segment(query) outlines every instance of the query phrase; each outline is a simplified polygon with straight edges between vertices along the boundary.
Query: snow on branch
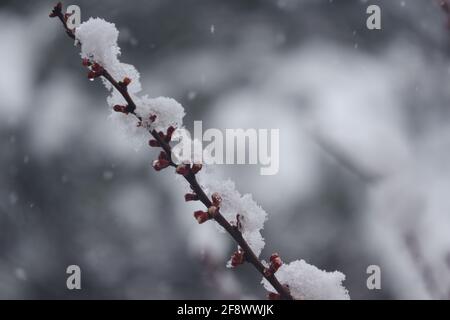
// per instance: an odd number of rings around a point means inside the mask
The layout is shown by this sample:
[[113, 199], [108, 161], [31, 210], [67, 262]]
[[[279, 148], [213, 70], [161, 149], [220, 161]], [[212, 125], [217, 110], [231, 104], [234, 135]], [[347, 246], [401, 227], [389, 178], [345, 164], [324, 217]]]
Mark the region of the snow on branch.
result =
[[[81, 56], [83, 65], [89, 69], [88, 77], [91, 81], [100, 77], [110, 94], [106, 101], [111, 109], [111, 117], [120, 123], [125, 134], [145, 140], [149, 132], [152, 137], [149, 142], [150, 147], [161, 148], [158, 158], [153, 163], [153, 168], [158, 171], [171, 167], [188, 182], [191, 191], [185, 195], [185, 201], [200, 201], [207, 209], [194, 212], [194, 217], [200, 224], [213, 220], [237, 242], [237, 248], [227, 265], [234, 268], [245, 262], [252, 264], [263, 277], [263, 285], [269, 292], [269, 298], [279, 299], [306, 299], [310, 298], [325, 299], [339, 299], [348, 298], [347, 290], [340, 285], [345, 276], [339, 272], [327, 273], [307, 264], [302, 260], [284, 266], [277, 254], [272, 255], [268, 264], [260, 260], [259, 256], [265, 245], [261, 232], [268, 215], [252, 198], [250, 194], [242, 195], [235, 189], [235, 185], [231, 180], [219, 181], [211, 170], [202, 170], [204, 165], [198, 162], [176, 161], [171, 144], [175, 135], [175, 130], [183, 128], [184, 108], [174, 99], [163, 97], [151, 98], [141, 93], [140, 75], [134, 66], [120, 62], [119, 58], [121, 51], [117, 43], [119, 32], [114, 25], [100, 18], [91, 18], [72, 31], [67, 27], [66, 18], [62, 11], [62, 5], [58, 2], [49, 17], [58, 17], [70, 38], [75, 39], [75, 44], [81, 46]], [[192, 143], [191, 138], [183, 137], [183, 143]]]

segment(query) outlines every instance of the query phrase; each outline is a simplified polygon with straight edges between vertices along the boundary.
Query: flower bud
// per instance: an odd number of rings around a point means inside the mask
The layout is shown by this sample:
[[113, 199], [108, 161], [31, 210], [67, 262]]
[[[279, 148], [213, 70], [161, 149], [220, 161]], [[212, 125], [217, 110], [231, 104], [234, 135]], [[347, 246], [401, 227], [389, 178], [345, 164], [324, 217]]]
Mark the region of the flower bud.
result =
[[152, 147], [160, 147], [161, 145], [157, 140], [153, 139], [149, 140], [149, 146]]
[[162, 170], [163, 169], [168, 167], [169, 165], [169, 161], [164, 159], [157, 159], [159, 160], [154, 160], [152, 165], [155, 170], [158, 171]]
[[194, 212], [194, 216], [198, 223], [201, 224], [209, 220], [210, 218], [210, 217], [208, 213], [209, 212], [205, 212], [200, 210], [201, 211], [196, 211]]
[[115, 112], [119, 112], [127, 114], [128, 113], [127, 111], [127, 107], [122, 105], [115, 105], [113, 108], [113, 109]]
[[87, 58], [83, 58], [82, 61], [82, 65], [86, 67], [89, 67], [91, 64], [90, 60]]
[[94, 65], [93, 63], [91, 67], [92, 71], [94, 71], [96, 73], [102, 73], [104, 71], [103, 67], [99, 64], [98, 63], [94, 63]]
[[190, 170], [189, 167], [189, 165], [185, 164], [181, 164], [176, 167], [176, 173], [177, 173], [184, 176], [188, 174]]
[[127, 77], [125, 77], [122, 81], [121, 83], [125, 86], [127, 86], [131, 83], [131, 79]]
[[245, 260], [245, 257], [244, 252], [240, 249], [233, 253], [233, 254], [231, 257], [231, 265], [233, 268], [238, 266], [239, 265], [243, 264]]
[[263, 274], [264, 272], [264, 276], [267, 277], [269, 277], [273, 275], [273, 270], [272, 272], [271, 268], [265, 268]]
[[92, 71], [91, 70], [88, 74], [87, 78], [88, 76], [88, 80], [89, 79], [91, 80], [96, 78], [97, 76], [96, 72]]
[[54, 18], [52, 17], [57, 17], [58, 15], [62, 13], [62, 3], [60, 2], [58, 2], [54, 7], [52, 10], [52, 11], [49, 15], [49, 17]]

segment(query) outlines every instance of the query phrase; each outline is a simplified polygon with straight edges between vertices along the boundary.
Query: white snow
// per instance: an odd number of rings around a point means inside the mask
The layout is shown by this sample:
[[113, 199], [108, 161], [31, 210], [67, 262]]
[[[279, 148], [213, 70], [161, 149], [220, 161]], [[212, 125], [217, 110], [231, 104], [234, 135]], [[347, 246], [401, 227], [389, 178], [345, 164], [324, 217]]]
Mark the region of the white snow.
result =
[[[81, 56], [99, 64], [107, 70], [116, 81], [121, 81], [126, 77], [130, 78], [131, 82], [128, 87], [128, 91], [136, 106], [135, 114], [142, 118], [142, 125], [138, 127], [137, 120], [134, 116], [112, 111], [111, 118], [120, 123], [119, 130], [142, 144], [148, 137], [148, 130], [165, 131], [171, 126], [183, 130], [183, 118], [185, 114], [183, 107], [173, 99], [165, 97], [150, 98], [146, 95], [138, 95], [141, 90], [141, 86], [138, 73], [134, 66], [119, 62], [120, 49], [117, 43], [119, 33], [114, 24], [99, 18], [91, 18], [76, 29], [75, 34], [76, 38], [81, 44]], [[209, 169], [205, 168], [199, 173], [198, 178], [200, 183], [209, 197], [215, 192], [219, 193], [222, 198], [220, 211], [227, 220], [236, 222], [236, 216], [239, 215], [240, 229], [244, 238], [258, 257], [265, 245], [261, 232], [267, 219], [267, 214], [253, 199], [251, 194], [242, 195], [236, 190], [234, 182], [230, 180], [222, 181], [211, 174]], [[292, 295], [297, 299], [350, 299], [347, 290], [341, 285], [345, 278], [341, 272], [327, 273], [301, 260], [280, 267], [276, 274], [281, 283], [289, 285]], [[107, 100], [111, 108], [118, 104], [123, 106], [126, 102], [120, 93], [104, 80], [104, 84], [111, 93]], [[263, 283], [267, 290], [272, 291], [271, 285], [263, 279]], [[194, 140], [188, 138], [185, 143], [194, 144]], [[150, 116], [156, 116], [156, 120], [150, 120]]]
[[147, 96], [143, 96], [137, 106], [136, 113], [141, 116], [144, 121], [147, 121], [152, 115], [156, 115], [156, 120], [152, 123], [148, 122], [147, 124], [149, 128], [154, 129], [159, 132], [159, 131], [163, 131], [165, 133], [166, 129], [171, 126], [175, 128], [181, 128], [183, 123], [183, 118], [185, 114], [184, 108], [175, 100], [171, 98], [165, 97], [150, 98]]
[[[183, 124], [182, 120], [185, 114], [184, 109], [178, 102], [171, 98], [164, 97], [150, 98], [146, 95], [140, 96], [138, 95], [142, 89], [140, 81], [140, 75], [134, 66], [120, 62], [118, 58], [121, 51], [117, 43], [119, 32], [113, 23], [110, 23], [100, 18], [91, 18], [80, 25], [75, 32], [76, 39], [81, 43], [81, 56], [99, 64], [107, 70], [116, 81], [121, 81], [127, 76], [132, 82], [126, 87], [129, 93], [136, 105], [136, 115], [142, 118], [143, 127], [137, 127], [137, 119], [132, 116], [127, 117], [112, 111], [111, 117], [115, 122], [119, 124], [119, 130], [123, 132], [132, 142], [136, 149], [143, 145], [144, 137], [147, 133], [145, 129], [154, 129], [165, 132], [169, 126], [173, 126], [177, 128], [181, 128]], [[105, 79], [103, 79], [104, 86], [112, 92], [107, 99], [108, 105], [112, 108], [117, 104], [125, 106], [126, 102], [120, 93]], [[153, 115], [157, 117], [153, 124], [148, 118]]]
[[246, 194], [242, 196], [235, 188], [235, 183], [229, 179], [224, 181], [212, 176], [212, 174], [204, 174], [199, 174], [199, 180], [208, 196], [211, 196], [213, 192], [218, 192], [222, 198], [222, 201], [220, 209], [221, 214], [229, 221], [236, 221], [236, 215], [239, 214], [240, 220], [242, 227], [241, 231], [244, 238], [257, 256], [259, 256], [265, 245], [265, 241], [261, 234], [264, 224], [267, 219], [267, 214], [253, 199], [251, 194]]
[[[287, 264], [283, 264], [275, 274], [281, 284], [289, 286], [290, 292], [295, 299], [304, 300], [349, 300], [350, 297], [346, 288], [341, 284], [345, 279], [345, 275], [338, 271], [328, 272], [321, 270], [314, 266], [307, 263], [303, 260], [297, 260]], [[263, 278], [262, 283], [267, 291], [276, 292], [267, 280]]]
[[87, 21], [82, 23], [75, 31], [75, 38], [80, 41], [82, 45], [81, 50], [81, 54], [82, 58], [86, 58], [94, 60], [105, 68], [108, 69], [115, 66], [118, 62], [118, 55], [120, 55], [120, 49], [117, 44], [119, 33], [114, 24], [106, 21], [100, 18], [91, 18]]

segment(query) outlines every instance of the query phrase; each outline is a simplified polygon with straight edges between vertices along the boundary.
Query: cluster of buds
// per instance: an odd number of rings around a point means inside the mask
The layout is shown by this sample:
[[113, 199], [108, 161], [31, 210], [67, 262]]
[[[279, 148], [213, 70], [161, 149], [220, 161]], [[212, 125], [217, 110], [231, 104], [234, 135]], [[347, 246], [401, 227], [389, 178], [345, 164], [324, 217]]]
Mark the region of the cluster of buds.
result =
[[161, 169], [167, 168], [170, 164], [170, 160], [166, 152], [162, 151], [161, 151], [159, 155], [158, 159], [154, 160], [152, 165], [155, 170], [158, 171], [163, 170]]
[[114, 111], [117, 112], [123, 113], [126, 114], [130, 114], [128, 113], [133, 112], [132, 108], [128, 105], [115, 105], [113, 108]]
[[61, 17], [63, 17], [65, 23], [66, 21], [66, 24], [69, 18], [73, 13], [62, 13], [62, 3], [60, 2], [58, 2], [53, 8], [50, 14], [49, 15], [50, 18]]
[[243, 250], [239, 248], [236, 252], [235, 251], [231, 257], [231, 258], [230, 262], [232, 267], [234, 268], [244, 263], [245, 261], [245, 254]]
[[[208, 210], [206, 211], [199, 210], [194, 212], [194, 218], [196, 219], [199, 224], [201, 224], [207, 221], [215, 218], [219, 211], [222, 199], [218, 193], [213, 193], [211, 197], [212, 201], [212, 203]], [[194, 193], [188, 193], [186, 194], [185, 195], [185, 201], [195, 201], [199, 200], [198, 194]]]
[[86, 59], [83, 59], [83, 65], [87, 66], [90, 70], [88, 74], [88, 78], [89, 80], [93, 80], [96, 78], [104, 75], [104, 68], [99, 64], [95, 62], [93, 63], [88, 59], [84, 58]]
[[125, 88], [123, 89], [127, 88], [127, 86], [131, 83], [131, 79], [127, 77], [126, 76], [123, 80], [118, 83], [120, 87]]
[[[166, 130], [166, 131], [165, 135], [161, 130], [158, 134], [160, 141], [164, 141], [167, 143], [169, 143], [171, 141], [173, 133], [176, 131], [175, 127], [171, 126]], [[157, 140], [156, 139], [153, 139], [149, 140], [149, 146], [152, 147], [161, 147], [161, 143]], [[152, 115], [150, 118], [150, 121], [153, 122], [156, 120], [156, 115]]]
[[215, 192], [211, 195], [212, 205], [213, 206], [214, 206], [218, 208], [221, 206], [222, 198], [219, 193]]
[[50, 19], [51, 18], [57, 17], [62, 14], [62, 3], [60, 2], [58, 2], [54, 7], [49, 15]]
[[271, 292], [267, 295], [268, 300], [281, 300], [281, 295], [277, 293]]
[[266, 276], [270, 276], [274, 274], [282, 265], [283, 263], [281, 259], [278, 254], [279, 253], [273, 253], [270, 257], [269, 262], [270, 260], [270, 264], [268, 269], [267, 267], [264, 272]]

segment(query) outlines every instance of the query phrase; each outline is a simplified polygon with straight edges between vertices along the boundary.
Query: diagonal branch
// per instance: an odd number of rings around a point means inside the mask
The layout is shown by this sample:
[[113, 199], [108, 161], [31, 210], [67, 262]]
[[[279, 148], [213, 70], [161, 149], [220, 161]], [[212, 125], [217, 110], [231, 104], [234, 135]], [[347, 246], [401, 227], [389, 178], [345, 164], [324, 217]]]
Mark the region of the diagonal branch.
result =
[[[230, 224], [220, 212], [220, 209], [215, 207], [198, 182], [196, 177], [197, 169], [184, 167], [183, 175], [198, 198], [205, 206], [208, 209], [214, 208], [209, 215], [209, 219], [214, 219], [220, 226], [224, 228], [237, 243], [241, 249], [243, 253], [245, 261], [253, 265], [256, 269], [273, 287], [278, 293], [282, 299], [293, 300], [288, 288], [280, 283], [273, 272], [264, 266], [247, 243], [238, 227]], [[113, 78], [109, 72], [100, 66], [95, 77], [102, 77], [108, 81], [123, 97], [126, 101], [128, 105], [123, 112], [127, 114], [131, 112], [139, 121], [143, 120], [135, 113], [136, 105], [128, 92], [127, 86]], [[165, 138], [154, 129], [148, 131], [163, 150], [168, 158], [168, 166], [176, 167], [178, 172], [179, 167], [171, 159], [172, 148]], [[70, 39], [76, 39], [74, 31], [68, 28], [66, 21], [66, 17], [62, 11], [62, 4], [58, 3], [53, 9], [49, 17], [58, 17]]]

